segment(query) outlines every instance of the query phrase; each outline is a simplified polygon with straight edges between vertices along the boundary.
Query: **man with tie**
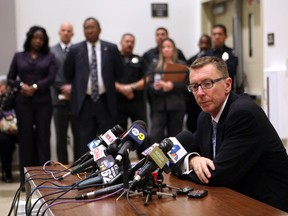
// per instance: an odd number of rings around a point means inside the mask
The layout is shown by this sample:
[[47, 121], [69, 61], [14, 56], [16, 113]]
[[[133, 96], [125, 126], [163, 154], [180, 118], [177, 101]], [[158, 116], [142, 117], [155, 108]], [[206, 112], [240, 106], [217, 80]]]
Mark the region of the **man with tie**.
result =
[[68, 52], [71, 45], [71, 38], [74, 36], [73, 27], [69, 22], [63, 22], [60, 26], [59, 32], [60, 42], [51, 48], [51, 52], [55, 55], [56, 59], [57, 67], [57, 73], [54, 85], [51, 88], [52, 101], [53, 109], [53, 114], [56, 136], [56, 145], [57, 155], [58, 161], [64, 164], [68, 164], [69, 160], [68, 161], [67, 144], [68, 137], [67, 135], [69, 124], [70, 123], [72, 131], [73, 137], [73, 155], [75, 161], [75, 155], [78, 150], [79, 142], [79, 138], [77, 126], [76, 119], [71, 116], [70, 108], [70, 104], [71, 84], [67, 82], [63, 72], [64, 63]]
[[117, 116], [117, 99], [115, 87], [115, 79], [116, 73], [122, 72], [122, 60], [117, 45], [99, 39], [99, 37], [101, 30], [100, 24], [97, 19], [90, 17], [84, 21], [83, 27], [86, 40], [71, 46], [64, 65], [64, 73], [67, 80], [72, 84], [71, 101], [71, 110], [73, 115], [77, 117], [80, 136], [80, 150], [78, 153], [79, 157], [87, 151], [87, 144], [101, 134], [112, 128], [115, 125]]
[[191, 141], [191, 145], [184, 146], [189, 153], [173, 167], [173, 173], [177, 176], [188, 179], [197, 183], [215, 186], [225, 186], [270, 205], [288, 212], [288, 156], [279, 136], [262, 109], [246, 94], [241, 95], [237, 95], [231, 91], [232, 80], [229, 76], [225, 61], [219, 58], [207, 56], [196, 59], [190, 67], [190, 72], [189, 76], [190, 82], [188, 88], [193, 94], [202, 111], [198, 118], [197, 130], [192, 136]]

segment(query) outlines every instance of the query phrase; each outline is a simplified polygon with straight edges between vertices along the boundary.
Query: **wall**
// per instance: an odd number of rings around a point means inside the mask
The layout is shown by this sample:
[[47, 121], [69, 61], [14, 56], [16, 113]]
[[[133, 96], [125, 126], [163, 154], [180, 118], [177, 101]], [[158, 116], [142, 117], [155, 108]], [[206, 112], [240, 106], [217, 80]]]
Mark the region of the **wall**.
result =
[[21, 50], [25, 34], [31, 25], [37, 24], [45, 27], [48, 32], [50, 39], [50, 46], [58, 42], [58, 29], [61, 22], [67, 20], [74, 24], [75, 31], [74, 42], [78, 42], [84, 39], [82, 27], [84, 19], [90, 16], [94, 16], [99, 20], [102, 27], [102, 32], [100, 37], [104, 39], [118, 44], [122, 34], [126, 32], [131, 32], [135, 34], [136, 38], [136, 42], [135, 53], [141, 54], [148, 49], [155, 46], [154, 32], [157, 27], [163, 26], [168, 28], [171, 37], [175, 40], [176, 44], [184, 53], [188, 57], [192, 56], [197, 50], [198, 37], [200, 36], [200, 17], [199, 0], [181, 0], [181, 2], [173, 0], [168, 0], [164, 3], [168, 3], [169, 11], [169, 18], [151, 18], [151, 3], [163, 3], [163, 1], [155, 0], [136, 1], [128, 0], [86, 0], [82, 1], [76, 0], [24, 0], [15, 0], [16, 4], [17, 50]]
[[16, 27], [15, 6], [15, 2], [13, 1], [0, 0], [0, 27], [1, 31], [0, 48], [0, 75], [3, 74], [7, 74], [11, 59], [16, 49]]
[[[173, 0], [167, 0], [169, 10], [168, 18], [151, 18], [151, 3], [164, 3], [160, 0], [147, 0], [143, 1], [119, 0], [86, 0], [82, 1], [76, 0], [63, 0], [59, 1], [55, 0], [11, 0], [9, 1], [1, 0], [0, 12], [1, 44], [0, 55], [2, 60], [0, 63], [0, 74], [7, 74], [11, 59], [15, 51], [21, 51], [24, 43], [26, 31], [33, 25], [40, 25], [46, 28], [50, 39], [50, 46], [58, 42], [58, 34], [59, 24], [64, 21], [69, 21], [74, 25], [75, 35], [73, 39], [74, 44], [84, 39], [82, 28], [83, 20], [89, 16], [93, 16], [100, 21], [102, 28], [101, 38], [118, 44], [123, 33], [128, 32], [134, 33], [136, 37], [136, 42], [135, 53], [141, 55], [148, 49], [155, 46], [155, 39], [154, 35], [156, 27], [163, 26], [168, 28], [171, 37], [175, 40], [176, 44], [184, 53], [187, 58], [191, 57], [198, 50], [197, 46], [198, 40], [201, 34], [200, 29], [200, 0], [181, 0], [181, 2]], [[1, 64], [3, 60], [6, 64]]]
[[[146, 0], [142, 1], [124, 0], [85, 0], [81, 1], [77, 0], [0, 0], [0, 17], [1, 39], [0, 60], [5, 55], [5, 64], [0, 63], [0, 74], [7, 74], [12, 57], [15, 51], [22, 51], [26, 33], [32, 25], [41, 25], [47, 30], [50, 40], [50, 45], [55, 45], [58, 41], [58, 31], [60, 23], [64, 21], [70, 21], [74, 26], [75, 34], [73, 38], [73, 44], [84, 39], [82, 26], [83, 22], [87, 17], [92, 16], [98, 19], [102, 27], [102, 31], [100, 37], [105, 40], [118, 44], [123, 33], [130, 32], [136, 35], [136, 42], [135, 53], [141, 55], [147, 50], [156, 46], [155, 41], [155, 29], [160, 26], [168, 28], [171, 37], [175, 40], [177, 47], [181, 49], [188, 59], [198, 51], [198, 40], [201, 34], [200, 29], [200, 0], [183, 0], [179, 1], [173, 0], [166, 0], [165, 3], [168, 3], [168, 18], [151, 18], [151, 3], [163, 3], [163, 0]], [[54, 125], [51, 123], [51, 141], [52, 159], [56, 160], [55, 149], [55, 142]], [[68, 152], [71, 159], [71, 151]], [[68, 148], [71, 150], [71, 144]]]
[[[264, 90], [265, 95], [264, 102], [265, 100], [264, 108], [267, 112], [272, 123], [282, 139], [288, 139], [288, 104], [287, 100], [288, 90], [288, 74], [287, 70], [288, 48], [288, 32], [285, 24], [288, 17], [287, 13], [288, 1], [282, 0], [261, 0], [263, 15], [263, 33], [264, 41], [263, 39], [264, 55], [264, 81], [265, 85]], [[267, 33], [274, 33], [275, 37], [275, 46], [267, 46]], [[266, 85], [267, 77], [269, 77], [269, 87]], [[269, 94], [269, 100], [267, 99]]]

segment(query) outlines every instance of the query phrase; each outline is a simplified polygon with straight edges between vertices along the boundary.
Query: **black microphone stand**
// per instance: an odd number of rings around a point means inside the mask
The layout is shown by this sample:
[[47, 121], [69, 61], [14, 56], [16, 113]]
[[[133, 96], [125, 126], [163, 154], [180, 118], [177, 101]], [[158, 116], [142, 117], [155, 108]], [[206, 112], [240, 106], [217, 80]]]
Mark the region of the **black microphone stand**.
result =
[[[156, 185], [154, 179], [154, 178], [152, 174], [149, 174], [146, 178], [146, 183], [142, 192], [134, 193], [128, 196], [134, 196], [141, 195], [146, 196], [145, 203], [144, 201], [144, 206], [147, 206], [150, 201], [152, 200], [152, 196], [155, 195], [157, 195], [159, 200], [162, 196], [166, 196], [176, 198], [176, 194], [174, 193], [169, 193], [163, 192], [163, 188], [167, 187], [170, 189], [176, 187], [169, 186], [164, 183], [163, 184], [164, 179], [163, 174], [162, 175], [163, 170], [159, 169], [157, 174], [158, 176]], [[157, 190], [154, 190], [155, 189]]]
[[128, 192], [129, 192], [129, 171], [128, 173], [130, 163], [129, 162], [128, 152], [126, 150], [125, 153], [123, 155], [122, 166], [123, 164], [123, 187], [124, 189], [120, 196], [115, 200], [118, 200], [124, 195]]

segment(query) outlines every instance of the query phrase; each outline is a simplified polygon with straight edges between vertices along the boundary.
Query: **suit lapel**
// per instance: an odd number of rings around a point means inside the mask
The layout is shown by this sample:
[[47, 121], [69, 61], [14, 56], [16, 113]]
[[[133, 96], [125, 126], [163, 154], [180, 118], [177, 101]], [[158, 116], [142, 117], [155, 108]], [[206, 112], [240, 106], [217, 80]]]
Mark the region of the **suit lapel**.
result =
[[100, 41], [101, 47], [101, 63], [102, 75], [103, 77], [103, 73], [105, 65], [107, 58], [107, 54], [108, 48], [106, 44], [102, 41]]
[[217, 153], [221, 146], [223, 138], [225, 131], [225, 127], [224, 123], [226, 119], [231, 105], [238, 97], [235, 93], [231, 92], [228, 99], [223, 111], [219, 120], [217, 127], [216, 144], [216, 153]]
[[88, 78], [90, 73], [89, 62], [88, 51], [86, 41], [84, 41], [81, 47], [81, 51], [79, 53], [80, 62], [82, 62], [83, 67], [83, 71]]
[[65, 59], [66, 55], [66, 54], [63, 50], [60, 44], [60, 42], [56, 47], [56, 51], [59, 55], [62, 60]]

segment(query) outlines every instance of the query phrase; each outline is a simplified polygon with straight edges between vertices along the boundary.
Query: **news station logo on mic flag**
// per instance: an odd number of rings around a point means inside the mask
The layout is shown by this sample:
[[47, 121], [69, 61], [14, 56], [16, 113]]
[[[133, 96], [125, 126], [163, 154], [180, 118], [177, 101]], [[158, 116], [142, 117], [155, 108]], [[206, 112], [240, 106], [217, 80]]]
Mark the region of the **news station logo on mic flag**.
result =
[[87, 145], [91, 152], [92, 151], [101, 143], [101, 140], [99, 139], [95, 139], [93, 140], [89, 143]]
[[110, 130], [108, 130], [101, 138], [104, 140], [107, 145], [111, 145], [115, 140], [116, 142], [117, 138], [114, 133]]
[[141, 145], [143, 143], [147, 136], [147, 132], [141, 127], [137, 124], [136, 124], [124, 135], [123, 140], [122, 142], [124, 143], [126, 141], [132, 138], [135, 142], [137, 142], [138, 145]]
[[175, 163], [176, 163], [183, 157], [187, 154], [187, 151], [185, 149], [175, 137], [171, 137], [168, 139], [172, 140], [173, 144], [173, 145], [172, 149], [166, 154], [170, 157], [174, 164]]
[[168, 159], [163, 152], [158, 146], [155, 146], [152, 150], [149, 155], [157, 165], [161, 170], [164, 166], [165, 166], [168, 161]]
[[100, 159], [96, 162], [97, 164], [97, 165], [101, 171], [107, 170], [108, 169], [114, 165], [114, 158], [110, 155], [107, 156]]

